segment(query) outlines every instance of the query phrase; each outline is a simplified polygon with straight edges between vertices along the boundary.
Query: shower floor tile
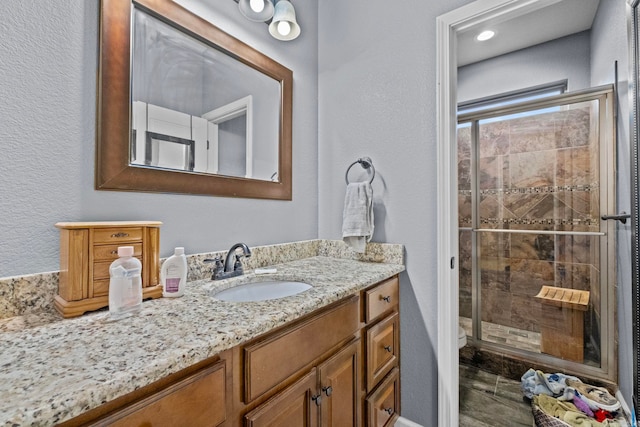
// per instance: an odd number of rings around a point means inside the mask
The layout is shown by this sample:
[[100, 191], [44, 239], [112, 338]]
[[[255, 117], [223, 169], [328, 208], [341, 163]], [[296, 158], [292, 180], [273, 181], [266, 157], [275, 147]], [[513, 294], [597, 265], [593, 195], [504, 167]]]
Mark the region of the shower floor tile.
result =
[[[484, 341], [501, 344], [533, 352], [540, 353], [540, 346], [541, 336], [539, 332], [529, 331], [482, 321], [482, 334]], [[468, 336], [472, 336], [472, 319], [460, 316], [459, 321], [459, 326], [463, 328]]]
[[474, 367], [460, 364], [459, 369], [460, 380], [459, 387], [459, 400], [460, 404], [459, 427], [503, 427], [525, 426], [529, 427], [533, 425], [530, 402], [524, 398], [520, 389], [520, 382], [508, 379], [501, 376], [492, 374]]

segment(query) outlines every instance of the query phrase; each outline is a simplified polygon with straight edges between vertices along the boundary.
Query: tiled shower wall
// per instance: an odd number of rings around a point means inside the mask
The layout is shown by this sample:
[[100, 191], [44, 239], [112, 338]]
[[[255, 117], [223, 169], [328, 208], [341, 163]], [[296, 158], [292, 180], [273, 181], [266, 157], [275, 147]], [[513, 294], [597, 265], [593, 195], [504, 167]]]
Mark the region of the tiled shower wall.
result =
[[[599, 231], [599, 151], [597, 102], [593, 101], [561, 107], [554, 111], [479, 124], [478, 195], [480, 229]], [[598, 237], [580, 236], [478, 232], [479, 266], [482, 320], [538, 333], [542, 307], [536, 296], [543, 285], [591, 291], [590, 308], [586, 316], [586, 333], [598, 342], [600, 293], [599, 248]], [[471, 126], [462, 126], [458, 131], [459, 227], [472, 227]], [[471, 231], [460, 230], [460, 316], [472, 317], [472, 257]]]

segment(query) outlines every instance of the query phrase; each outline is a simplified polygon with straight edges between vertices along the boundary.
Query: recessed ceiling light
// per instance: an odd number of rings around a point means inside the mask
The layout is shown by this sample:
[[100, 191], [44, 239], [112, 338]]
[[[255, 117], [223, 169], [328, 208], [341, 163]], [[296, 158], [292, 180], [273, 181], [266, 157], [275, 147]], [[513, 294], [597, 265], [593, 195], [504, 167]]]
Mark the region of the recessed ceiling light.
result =
[[479, 41], [485, 41], [490, 39], [494, 37], [495, 33], [496, 32], [489, 30], [487, 30], [482, 32], [475, 38]]

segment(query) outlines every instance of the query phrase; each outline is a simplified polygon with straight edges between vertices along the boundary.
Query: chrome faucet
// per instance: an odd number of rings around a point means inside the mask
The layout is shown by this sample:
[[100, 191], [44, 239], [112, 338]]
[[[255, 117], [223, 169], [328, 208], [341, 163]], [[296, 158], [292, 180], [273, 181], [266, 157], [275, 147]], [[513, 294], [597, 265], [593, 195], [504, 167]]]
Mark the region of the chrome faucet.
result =
[[[243, 266], [241, 261], [241, 257], [247, 258], [251, 256], [251, 252], [247, 245], [243, 243], [237, 243], [231, 247], [226, 256], [224, 263], [219, 255], [212, 259], [205, 259], [204, 262], [208, 262], [215, 263], [212, 276], [212, 280], [219, 280], [239, 276], [243, 274]], [[244, 254], [240, 255], [236, 254], [236, 249], [242, 248]]]
[[[237, 275], [243, 274], [243, 268], [242, 264], [240, 260], [240, 255], [235, 254], [238, 248], [242, 248], [243, 252], [243, 256], [247, 258], [251, 256], [251, 252], [247, 245], [243, 243], [235, 243], [230, 249], [227, 254], [224, 264], [224, 273], [240, 271]], [[232, 260], [235, 255], [235, 261]]]

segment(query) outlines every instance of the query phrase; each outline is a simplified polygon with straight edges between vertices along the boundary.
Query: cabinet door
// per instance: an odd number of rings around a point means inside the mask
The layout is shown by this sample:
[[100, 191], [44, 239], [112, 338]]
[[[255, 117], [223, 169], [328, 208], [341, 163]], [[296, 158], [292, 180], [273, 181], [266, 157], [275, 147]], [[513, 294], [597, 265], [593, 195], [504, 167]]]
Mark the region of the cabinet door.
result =
[[367, 391], [371, 391], [386, 374], [394, 367], [398, 365], [399, 353], [399, 317], [398, 313], [393, 313], [367, 330], [366, 335], [367, 349], [366, 353]]
[[318, 396], [316, 396], [317, 381], [316, 368], [314, 368], [302, 378], [275, 396], [252, 411], [245, 415], [245, 427], [277, 427], [281, 426], [294, 427], [318, 427], [319, 408], [316, 403]]
[[367, 427], [389, 427], [393, 426], [399, 415], [399, 371], [395, 367], [391, 372], [372, 394], [366, 399], [367, 405]]
[[321, 411], [321, 427], [339, 427], [358, 426], [359, 413], [359, 384], [360, 340], [356, 339], [318, 367], [318, 373], [320, 380], [320, 388], [322, 399], [320, 407]]

